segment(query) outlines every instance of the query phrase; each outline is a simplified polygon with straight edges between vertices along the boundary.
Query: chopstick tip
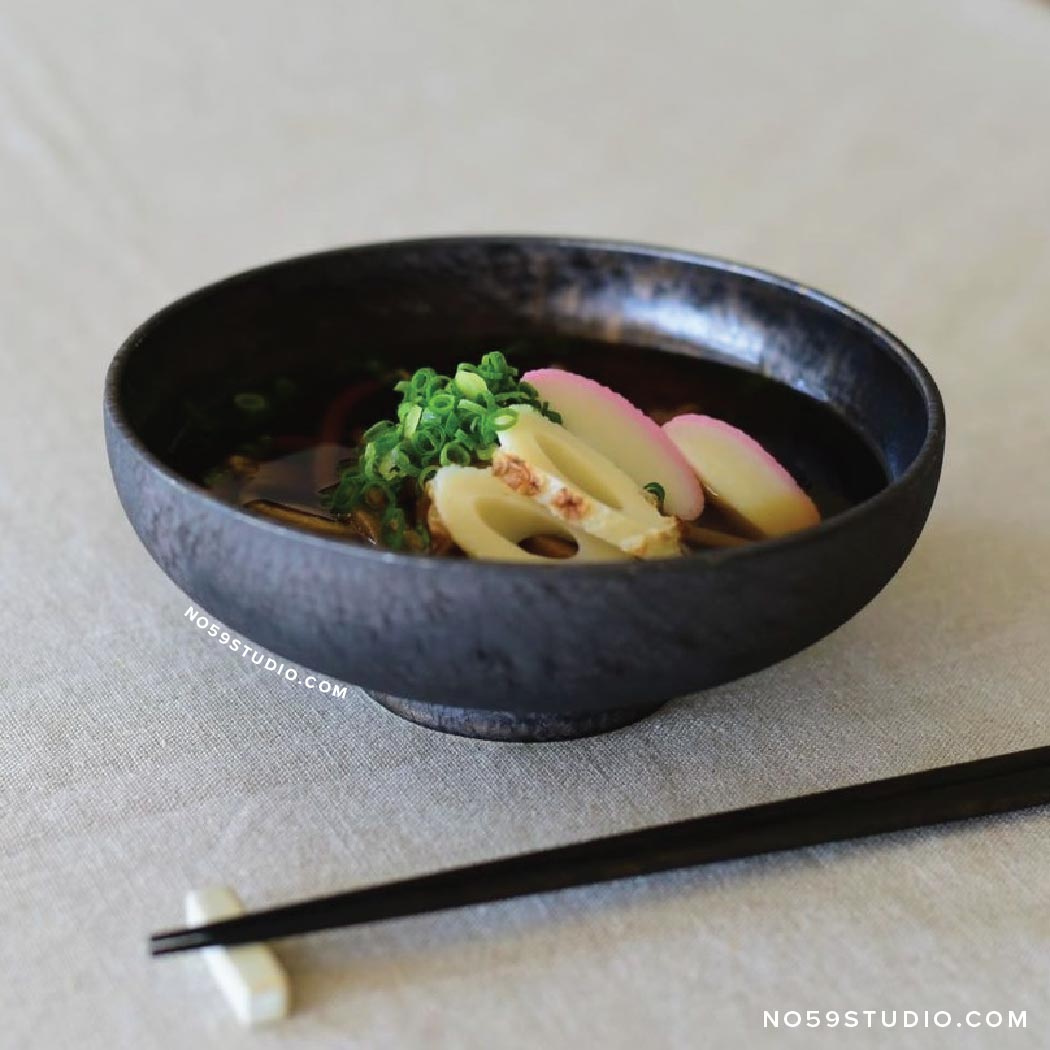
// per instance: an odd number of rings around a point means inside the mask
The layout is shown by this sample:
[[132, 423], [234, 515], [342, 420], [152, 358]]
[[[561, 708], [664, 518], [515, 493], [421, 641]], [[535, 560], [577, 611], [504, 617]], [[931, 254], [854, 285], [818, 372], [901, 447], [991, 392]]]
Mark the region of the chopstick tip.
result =
[[193, 929], [183, 929], [166, 931], [151, 934], [148, 941], [148, 952], [151, 957], [156, 957], [184, 952], [206, 947], [212, 944], [211, 940], [201, 930]]

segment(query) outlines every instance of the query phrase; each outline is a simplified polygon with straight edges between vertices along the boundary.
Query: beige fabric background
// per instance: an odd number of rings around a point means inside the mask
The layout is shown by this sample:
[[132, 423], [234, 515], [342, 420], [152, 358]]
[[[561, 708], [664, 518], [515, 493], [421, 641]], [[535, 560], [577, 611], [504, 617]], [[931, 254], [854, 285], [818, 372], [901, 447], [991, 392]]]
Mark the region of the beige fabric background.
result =
[[[280, 952], [294, 975], [298, 1010], [286, 1026], [253, 1035], [237, 1030], [197, 959], [147, 961], [146, 932], [178, 920], [185, 888], [218, 878], [257, 905], [507, 852], [1050, 741], [1047, 705], [1050, 560], [1050, 7], [1034, 0], [795, 0], [769, 3], [171, 2], [12, 2], [0, 11], [0, 883], [0, 1047], [411, 1047], [856, 1046], [1044, 1047], [1050, 1045], [1050, 813], [1041, 812], [288, 943]], [[875, 315], [917, 349], [940, 381], [949, 410], [949, 447], [942, 490], [928, 529], [904, 571], [873, 605], [834, 636], [780, 667], [670, 707], [644, 724], [604, 738], [549, 746], [493, 745], [437, 736], [399, 721], [357, 695], [339, 702], [286, 685], [225, 651], [181, 618], [187, 603], [140, 549], [111, 492], [99, 425], [102, 372], [122, 336], [159, 305], [198, 284], [260, 261], [332, 244], [406, 235], [491, 230], [567, 232], [644, 239], [740, 258], [815, 284]], [[1027, 1031], [762, 1031], [762, 1009], [1028, 1010]]]

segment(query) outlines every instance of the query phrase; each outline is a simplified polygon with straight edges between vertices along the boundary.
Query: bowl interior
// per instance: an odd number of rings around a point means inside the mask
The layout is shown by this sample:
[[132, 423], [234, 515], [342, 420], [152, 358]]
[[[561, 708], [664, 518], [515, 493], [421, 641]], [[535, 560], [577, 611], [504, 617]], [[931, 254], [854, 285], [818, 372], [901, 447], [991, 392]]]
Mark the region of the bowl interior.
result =
[[[647, 408], [671, 409], [685, 404], [736, 423], [765, 443], [809, 489], [827, 515], [860, 502], [901, 476], [918, 456], [932, 420], [920, 366], [890, 350], [870, 323], [818, 295], [743, 268], [643, 249], [543, 240], [490, 238], [440, 240], [349, 249], [280, 263], [208, 287], [163, 310], [132, 337], [115, 377], [116, 405], [134, 434], [164, 466], [195, 482], [220, 458], [261, 431], [310, 434], [336, 392], [366, 382], [376, 387], [355, 410], [365, 425], [390, 414], [389, 372], [429, 364], [443, 370], [498, 347], [523, 367], [558, 362], [608, 383]], [[273, 417], [244, 419], [228, 406], [244, 390], [266, 393]]]

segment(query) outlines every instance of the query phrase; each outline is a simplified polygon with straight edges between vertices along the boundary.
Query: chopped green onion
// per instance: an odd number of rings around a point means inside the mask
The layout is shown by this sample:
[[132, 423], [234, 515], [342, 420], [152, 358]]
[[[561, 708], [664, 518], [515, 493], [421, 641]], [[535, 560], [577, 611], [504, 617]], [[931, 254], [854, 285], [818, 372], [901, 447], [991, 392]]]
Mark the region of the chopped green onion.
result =
[[450, 443], [443, 447], [440, 454], [440, 461], [443, 466], [453, 465], [466, 466], [471, 462], [471, 454], [470, 450], [466, 445], [459, 443]]
[[367, 444], [373, 442], [385, 434], [397, 428], [392, 422], [384, 420], [377, 423], [365, 431], [362, 440]]
[[472, 416], [484, 416], [486, 413], [486, 407], [466, 398], [461, 398], [456, 406], [460, 411]]
[[[401, 500], [411, 499], [423, 491], [440, 466], [489, 463], [498, 443], [498, 433], [515, 425], [517, 414], [512, 406], [527, 404], [556, 423], [562, 421], [531, 385], [519, 382], [519, 373], [499, 350], [484, 355], [478, 365], [464, 363], [457, 367], [454, 378], [439, 374], [432, 368], [422, 368], [395, 384], [394, 389], [401, 397], [395, 420], [382, 420], [365, 431], [358, 460], [345, 469], [326, 502], [337, 515], [345, 515], [360, 506], [383, 510], [382, 535], [385, 544], [396, 549], [403, 547], [408, 528]], [[424, 547], [430, 542], [424, 526], [415, 529]]]
[[235, 395], [233, 399], [235, 406], [242, 411], [253, 414], [265, 411], [268, 407], [268, 400], [264, 395], [254, 392], [243, 392]]
[[452, 412], [456, 406], [456, 397], [452, 394], [445, 391], [439, 391], [431, 395], [427, 403], [427, 408], [436, 415], [441, 416], [445, 416]]
[[488, 391], [488, 387], [484, 378], [475, 371], [468, 370], [466, 366], [460, 364], [455, 377], [455, 385], [465, 396], [475, 398]]
[[415, 433], [419, 423], [423, 411], [421, 406], [417, 405], [411, 405], [405, 414], [402, 423], [403, 436], [410, 439]]
[[654, 481], [643, 486], [643, 490], [654, 498], [658, 509], [662, 512], [666, 495], [665, 490], [661, 484]]

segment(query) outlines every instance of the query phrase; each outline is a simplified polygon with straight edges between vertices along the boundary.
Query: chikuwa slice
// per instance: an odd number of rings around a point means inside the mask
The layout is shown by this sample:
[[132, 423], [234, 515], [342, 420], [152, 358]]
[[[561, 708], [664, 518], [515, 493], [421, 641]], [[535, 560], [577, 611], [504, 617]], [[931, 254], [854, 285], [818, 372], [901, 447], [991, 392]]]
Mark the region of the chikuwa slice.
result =
[[634, 557], [647, 558], [681, 555], [677, 519], [661, 514], [634, 480], [594, 448], [562, 426], [554, 423], [529, 406], [514, 406], [518, 421], [498, 434], [500, 446], [492, 460], [492, 473], [511, 489], [546, 509], [549, 513], [575, 529], [582, 530]]
[[664, 489], [664, 510], [685, 520], [697, 519], [703, 509], [704, 495], [695, 472], [674, 444], [656, 423], [618, 393], [589, 378], [560, 369], [546, 368], [527, 372], [521, 381], [530, 383], [561, 417], [564, 427], [614, 463], [641, 487], [655, 481]]
[[488, 469], [449, 465], [438, 470], [428, 485], [433, 509], [454, 542], [472, 558], [532, 563], [555, 563], [560, 560], [524, 550], [519, 544], [537, 537], [558, 537], [577, 547], [575, 552], [563, 561], [622, 561], [628, 558], [621, 550], [553, 516], [539, 504], [511, 490]]
[[777, 537], [817, 524], [821, 518], [816, 506], [783, 466], [749, 435], [727, 423], [709, 416], [682, 415], [668, 421], [663, 428], [698, 474], [711, 501], [737, 518], [763, 537]]

